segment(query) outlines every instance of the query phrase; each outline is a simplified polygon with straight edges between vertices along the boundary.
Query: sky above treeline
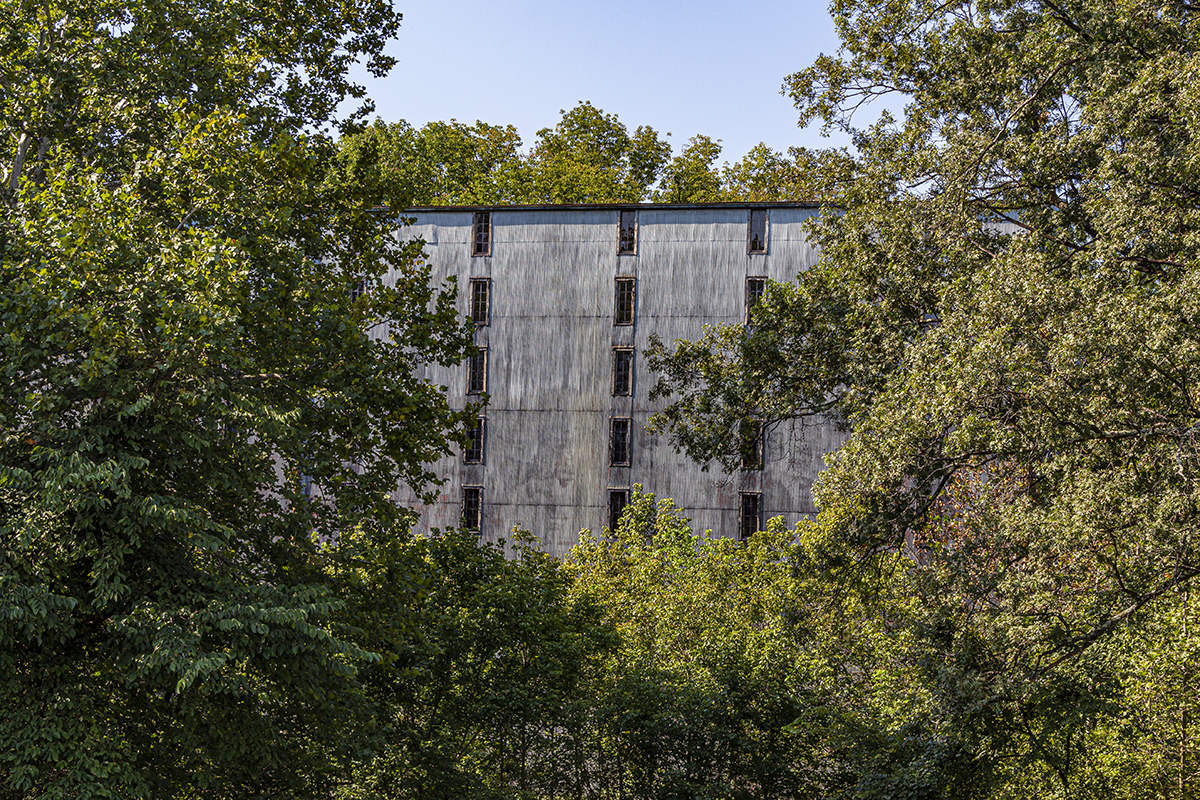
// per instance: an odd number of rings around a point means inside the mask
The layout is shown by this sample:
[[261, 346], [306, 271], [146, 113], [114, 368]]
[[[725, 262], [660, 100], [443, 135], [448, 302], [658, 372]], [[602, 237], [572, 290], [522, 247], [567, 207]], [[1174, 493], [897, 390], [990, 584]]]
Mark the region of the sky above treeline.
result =
[[791, 99], [779, 93], [787, 75], [809, 65], [821, 52], [835, 53], [837, 41], [825, 0], [744, 0], [734, 3], [711, 0], [609, 0], [602, 2], [527, 0], [500, 3], [481, 0], [396, 0], [405, 22], [389, 51], [400, 60], [388, 77], [377, 79], [358, 73], [376, 107], [375, 116], [390, 123], [402, 119], [418, 126], [438, 119], [515, 125], [527, 147], [539, 130], [557, 123], [561, 112], [584, 100], [618, 117], [631, 130], [644, 123], [666, 134], [677, 153], [692, 135], [703, 134], [722, 141], [722, 160], [735, 161], [761, 140], [779, 151], [791, 146], [826, 147], [845, 143], [843, 136], [824, 140], [815, 127], [800, 129]]

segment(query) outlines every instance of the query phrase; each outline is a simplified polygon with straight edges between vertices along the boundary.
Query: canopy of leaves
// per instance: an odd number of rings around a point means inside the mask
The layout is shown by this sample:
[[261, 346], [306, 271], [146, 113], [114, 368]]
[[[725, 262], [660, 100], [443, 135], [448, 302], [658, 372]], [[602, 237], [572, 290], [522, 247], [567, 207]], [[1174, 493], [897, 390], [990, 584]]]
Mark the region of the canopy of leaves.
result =
[[342, 798], [681, 797], [824, 798], [846, 796], [873, 785], [928, 789], [932, 781], [919, 774], [881, 776], [881, 768], [929, 743], [925, 675], [909, 651], [912, 635], [888, 631], [910, 613], [910, 600], [873, 582], [870, 592], [830, 595], [813, 558], [820, 545], [797, 547], [778, 521], [746, 544], [696, 533], [669, 500], [635, 492], [616, 532], [587, 533], [565, 563], [536, 552], [527, 534], [515, 533], [515, 559], [467, 532], [441, 532], [380, 553], [370, 541], [344, 535], [333, 547], [343, 551], [336, 563], [404, 564], [422, 576], [420, 592], [392, 593], [387, 569], [335, 568], [364, 634], [361, 644], [388, 655], [360, 673], [378, 719], [379, 743], [338, 792]]
[[410, 205], [477, 205], [604, 202], [639, 202], [645, 198], [670, 156], [670, 147], [652, 128], [641, 126], [631, 135], [615, 115], [607, 114], [585, 102], [566, 112], [556, 127], [539, 130], [536, 142], [527, 154], [521, 151], [522, 142], [513, 126], [432, 122], [417, 130], [402, 121], [388, 126], [380, 122], [341, 138], [337, 182], [349, 185], [363, 182], [381, 187], [384, 197], [394, 208]]
[[378, 71], [391, 64], [381, 48], [400, 20], [388, 3], [309, 0], [273, 5], [179, 2], [59, 4], [13, 1], [0, 4], [5, 46], [0, 52], [3, 187], [0, 195], [0, 787], [21, 797], [248, 797], [284, 792], [317, 793], [354, 744], [342, 734], [354, 715], [354, 665], [377, 657], [356, 644], [335, 616], [341, 601], [329, 589], [319, 543], [352, 528], [386, 540], [406, 530], [406, 514], [389, 500], [399, 481], [427, 490], [430, 462], [449, 451], [462, 415], [451, 411], [440, 389], [412, 377], [417, 362], [457, 363], [471, 344], [449, 293], [432, 288], [418, 248], [395, 243], [395, 220], [372, 210], [376, 199], [324, 181], [333, 147], [318, 134], [343, 98], [362, 94], [344, 75], [356, 58]]
[[640, 125], [631, 133], [615, 114], [608, 114], [584, 101], [562, 114], [558, 125], [540, 130], [531, 148], [525, 152], [515, 127], [484, 123], [432, 122], [418, 129], [403, 121], [392, 124], [379, 122], [343, 135], [333, 180], [341, 186], [373, 186], [381, 200], [396, 208], [408, 206], [666, 202], [685, 203], [819, 199], [822, 187], [810, 180], [813, 163], [845, 161], [845, 154], [790, 148], [786, 155], [759, 144], [737, 163], [718, 165], [721, 143], [703, 135], [694, 136], [674, 158], [669, 143], [652, 128]]
[[[447, 530], [381, 552], [378, 543], [356, 536], [341, 537], [333, 549], [341, 552], [335, 577], [346, 590], [349, 616], [360, 623], [364, 644], [386, 656], [360, 673], [372, 710], [377, 741], [368, 758], [362, 759], [336, 795], [341, 798], [477, 798], [578, 796], [590, 782], [590, 755], [595, 743], [602, 658], [615, 644], [615, 635], [592, 603], [569, 595], [571, 584], [560, 562], [536, 550], [529, 535], [516, 534], [506, 559], [503, 544], [480, 544], [476, 532]], [[398, 576], [387, 568], [356, 569], [352, 561], [378, 565], [402, 565], [419, 579], [419, 592], [394, 592]]]
[[[1119, 708], [1131, 662], [1114, 654], [1190, 606], [1186, 589], [1200, 573], [1200, 452], [1196, 451], [1200, 219], [1197, 215], [1197, 17], [1185, 2], [886, 2], [839, 0], [832, 5], [843, 47], [788, 80], [804, 121], [818, 120], [853, 133], [858, 154], [823, 156], [805, 168], [819, 195], [837, 206], [811, 229], [821, 261], [792, 285], [771, 287], [748, 327], [711, 332], [703, 341], [651, 353], [663, 379], [659, 392], [677, 399], [658, 422], [699, 460], [732, 459], [738, 422], [753, 416], [828, 415], [848, 422], [852, 435], [819, 482], [817, 494], [851, 565], [906, 547], [920, 566], [914, 579], [929, 607], [928, 642], [947, 667], [942, 721], [982, 763], [1040, 765], [1006, 774], [1068, 796], [1124, 791], [1090, 733]], [[1193, 721], [1162, 737], [1178, 744], [1172, 766], [1162, 766], [1180, 797], [1196, 789]], [[887, 95], [904, 110], [861, 127], [868, 101]], [[998, 785], [984, 782], [958, 791], [988, 793]]]

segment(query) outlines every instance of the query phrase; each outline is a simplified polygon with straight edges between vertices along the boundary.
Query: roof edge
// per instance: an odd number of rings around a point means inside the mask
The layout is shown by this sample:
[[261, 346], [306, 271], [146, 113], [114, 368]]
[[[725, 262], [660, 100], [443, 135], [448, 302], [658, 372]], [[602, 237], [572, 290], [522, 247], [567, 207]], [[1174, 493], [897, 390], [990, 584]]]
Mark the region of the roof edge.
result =
[[794, 208], [822, 208], [830, 204], [813, 201], [737, 201], [731, 202], [685, 203], [578, 203], [556, 204], [495, 204], [416, 206], [405, 208], [401, 213], [452, 211], [477, 211], [600, 210], [662, 209], [667, 210], [702, 209]]

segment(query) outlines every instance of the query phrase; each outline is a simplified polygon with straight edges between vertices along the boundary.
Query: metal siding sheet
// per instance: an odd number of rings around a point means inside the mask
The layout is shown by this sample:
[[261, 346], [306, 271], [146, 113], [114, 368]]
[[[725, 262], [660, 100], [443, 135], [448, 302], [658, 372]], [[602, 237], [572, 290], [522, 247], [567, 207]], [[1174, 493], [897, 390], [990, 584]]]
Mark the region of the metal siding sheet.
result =
[[[506, 539], [513, 524], [532, 530], [548, 552], [563, 556], [574, 544], [582, 528], [598, 530], [607, 523], [608, 488], [639, 484], [685, 509], [697, 529], [737, 536], [739, 490], [763, 491], [764, 519], [783, 514], [789, 525], [813, 511], [810, 483], [823, 466], [822, 456], [840, 444], [843, 438], [829, 422], [787, 422], [769, 433], [763, 472], [728, 475], [715, 466], [708, 472], [672, 450], [666, 439], [643, 431], [648, 417], [666, 401], [648, 402], [655, 377], [647, 373], [642, 352], [654, 332], [666, 342], [700, 337], [706, 324], [743, 322], [745, 276], [762, 275], [786, 282], [815, 262], [816, 255], [803, 230], [817, 209], [771, 206], [767, 255], [746, 254], [747, 208], [639, 208], [638, 255], [617, 255], [618, 209], [492, 209], [493, 245], [491, 257], [470, 256], [471, 210], [420, 211], [415, 225], [399, 233], [404, 238], [425, 237], [434, 284], [456, 277], [461, 312], [468, 313], [466, 290], [470, 277], [492, 277], [491, 324], [478, 330], [477, 342], [489, 346], [487, 453], [485, 465], [462, 465], [457, 457], [440, 460], [433, 469], [447, 480], [434, 505], [421, 509], [420, 531], [457, 524], [462, 485], [484, 486], [483, 541]], [[629, 468], [608, 467], [609, 418], [629, 415], [634, 422], [632, 462]], [[611, 398], [611, 347], [630, 344], [636, 348], [633, 397]], [[634, 326], [613, 326], [614, 280], [622, 275], [637, 275], [637, 318]], [[424, 367], [421, 374], [447, 389], [454, 407], [465, 404], [466, 365], [455, 368]], [[397, 490], [397, 501], [416, 506], [411, 492]]]

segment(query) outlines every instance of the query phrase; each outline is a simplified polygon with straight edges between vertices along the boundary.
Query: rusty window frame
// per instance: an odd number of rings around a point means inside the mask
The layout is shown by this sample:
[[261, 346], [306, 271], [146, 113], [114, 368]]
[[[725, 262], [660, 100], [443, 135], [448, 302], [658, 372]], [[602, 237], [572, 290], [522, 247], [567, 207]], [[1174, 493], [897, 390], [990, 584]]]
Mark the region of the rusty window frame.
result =
[[492, 230], [490, 212], [486, 211], [474, 212], [472, 224], [472, 256], [491, 256]]
[[631, 447], [632, 427], [630, 418], [612, 418], [610, 422], [610, 431], [609, 446], [610, 466], [629, 466], [631, 462]]
[[769, 220], [766, 208], [750, 209], [748, 220], [747, 252], [751, 254], [766, 254], [768, 246]]
[[612, 371], [611, 392], [612, 396], [628, 396], [632, 394], [634, 371], [634, 353], [633, 348], [625, 347], [613, 347], [612, 352]]
[[608, 526], [610, 531], [616, 531], [622, 514], [629, 503], [629, 490], [625, 489], [609, 488], [608, 516], [609, 524]]
[[762, 471], [765, 459], [765, 426], [762, 420], [753, 419], [744, 421], [739, 424], [741, 469], [749, 471]]
[[625, 277], [615, 279], [615, 296], [614, 325], [633, 325], [636, 312], [636, 278]]
[[473, 395], [484, 394], [487, 390], [487, 348], [479, 348], [479, 352], [469, 357], [467, 376], [467, 395]]
[[480, 416], [477, 420], [477, 425], [467, 431], [468, 443], [463, 452], [463, 464], [484, 464], [486, 435], [486, 417]]
[[485, 326], [489, 324], [490, 318], [490, 278], [471, 278], [470, 283], [469, 303], [471, 320], [478, 326]]
[[483, 486], [462, 486], [462, 499], [460, 519], [461, 526], [466, 530], [477, 531], [481, 530], [483, 502]]
[[619, 216], [618, 254], [636, 254], [638, 238], [638, 210], [620, 210]]
[[767, 279], [764, 277], [747, 277], [745, 287], [745, 324], [749, 325], [752, 321], [752, 317], [751, 313], [754, 307], [762, 298], [765, 293]]
[[762, 492], [740, 492], [739, 497], [739, 540], [744, 541], [754, 534], [762, 530]]

